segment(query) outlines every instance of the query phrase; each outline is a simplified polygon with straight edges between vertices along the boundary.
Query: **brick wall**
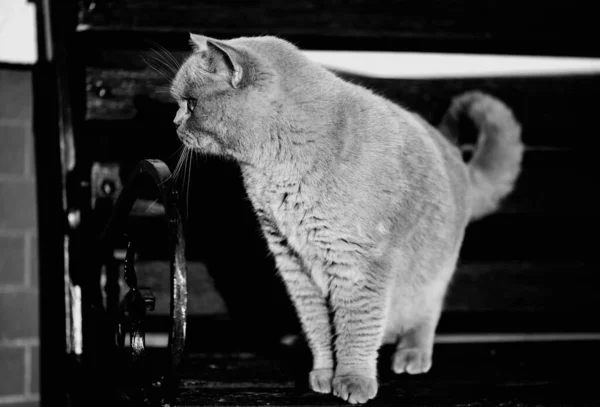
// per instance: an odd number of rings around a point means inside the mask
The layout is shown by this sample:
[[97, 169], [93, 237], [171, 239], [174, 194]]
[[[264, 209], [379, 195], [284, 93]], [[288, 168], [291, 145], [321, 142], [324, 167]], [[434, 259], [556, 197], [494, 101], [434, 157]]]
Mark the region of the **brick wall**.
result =
[[39, 406], [39, 351], [38, 326], [37, 245], [35, 183], [32, 126], [32, 95], [31, 72], [25, 68], [0, 67], [0, 406]]

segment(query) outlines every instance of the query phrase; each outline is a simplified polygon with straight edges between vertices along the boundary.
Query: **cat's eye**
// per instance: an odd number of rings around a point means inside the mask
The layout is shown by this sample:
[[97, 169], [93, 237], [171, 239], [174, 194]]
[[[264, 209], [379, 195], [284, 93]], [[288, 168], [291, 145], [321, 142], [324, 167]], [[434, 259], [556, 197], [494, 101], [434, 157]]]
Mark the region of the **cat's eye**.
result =
[[195, 99], [186, 99], [186, 104], [188, 112], [188, 113], [192, 113], [196, 105], [197, 100]]

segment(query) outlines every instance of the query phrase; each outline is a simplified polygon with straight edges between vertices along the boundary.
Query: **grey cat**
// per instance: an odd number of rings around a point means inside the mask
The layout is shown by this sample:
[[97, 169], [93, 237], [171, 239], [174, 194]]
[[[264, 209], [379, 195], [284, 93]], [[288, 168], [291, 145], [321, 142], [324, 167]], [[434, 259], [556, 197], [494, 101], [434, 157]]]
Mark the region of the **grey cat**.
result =
[[[448, 284], [454, 271], [467, 223], [494, 211], [511, 190], [518, 175], [523, 153], [519, 125], [508, 108], [497, 99], [479, 92], [465, 93], [454, 100], [438, 131], [419, 116], [362, 87], [347, 82], [305, 57], [294, 45], [276, 37], [240, 38], [222, 41], [191, 34], [192, 53], [177, 72], [170, 91], [180, 105], [174, 121], [181, 141], [190, 149], [234, 159], [241, 167], [244, 183], [281, 276], [298, 313], [313, 356], [313, 368], [308, 379], [314, 392], [332, 393], [351, 403], [363, 403], [377, 395], [376, 367], [378, 350], [383, 343], [398, 343], [392, 365], [396, 373], [423, 374], [431, 368], [434, 336]], [[447, 139], [456, 136], [457, 117], [464, 114], [471, 118], [480, 131], [474, 157], [465, 165], [458, 148]]]

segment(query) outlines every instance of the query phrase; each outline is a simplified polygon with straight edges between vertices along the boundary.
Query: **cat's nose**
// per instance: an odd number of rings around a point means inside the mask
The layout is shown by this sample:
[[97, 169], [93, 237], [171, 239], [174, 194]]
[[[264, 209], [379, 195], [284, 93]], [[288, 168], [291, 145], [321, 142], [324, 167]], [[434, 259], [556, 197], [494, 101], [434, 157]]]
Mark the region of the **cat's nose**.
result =
[[173, 122], [178, 128], [180, 126], [185, 116], [185, 115], [184, 111], [181, 108], [176, 112]]
[[180, 117], [175, 117], [175, 120], [174, 118], [173, 123], [176, 129], [178, 129], [182, 123], [182, 121]]

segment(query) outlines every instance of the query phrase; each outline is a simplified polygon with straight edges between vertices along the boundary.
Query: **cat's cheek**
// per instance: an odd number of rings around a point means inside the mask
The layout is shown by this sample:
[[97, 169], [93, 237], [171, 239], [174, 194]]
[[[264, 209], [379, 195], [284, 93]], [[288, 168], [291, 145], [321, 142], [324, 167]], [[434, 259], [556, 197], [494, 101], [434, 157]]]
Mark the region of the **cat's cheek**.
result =
[[184, 131], [178, 131], [177, 135], [179, 139], [185, 146], [193, 149], [198, 147], [196, 138]]
[[211, 138], [206, 136], [197, 140], [198, 149], [203, 152], [209, 154], [215, 155], [219, 155], [223, 154], [222, 147]]

